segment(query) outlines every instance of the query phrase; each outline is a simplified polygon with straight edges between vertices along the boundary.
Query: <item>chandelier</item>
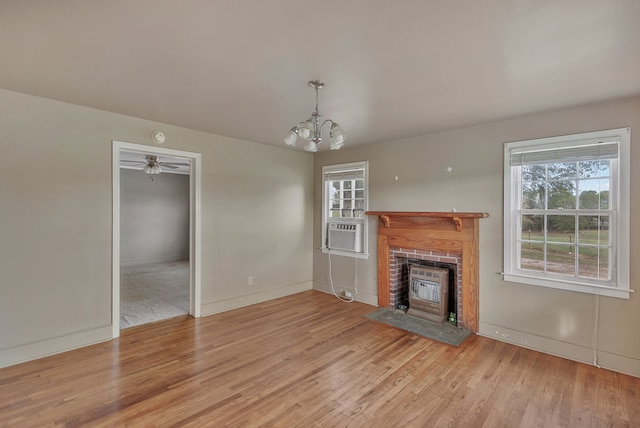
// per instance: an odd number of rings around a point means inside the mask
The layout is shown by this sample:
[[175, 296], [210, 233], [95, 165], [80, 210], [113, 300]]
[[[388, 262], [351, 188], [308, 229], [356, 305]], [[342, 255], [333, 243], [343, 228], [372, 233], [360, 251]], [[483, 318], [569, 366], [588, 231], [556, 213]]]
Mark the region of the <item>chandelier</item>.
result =
[[295, 147], [297, 137], [307, 141], [303, 149], [310, 152], [317, 152], [319, 143], [322, 143], [321, 131], [325, 125], [330, 124], [329, 134], [330, 138], [330, 150], [338, 150], [343, 146], [347, 136], [343, 129], [335, 122], [329, 119], [322, 121], [322, 117], [318, 111], [318, 95], [319, 89], [323, 87], [324, 83], [315, 79], [307, 84], [315, 89], [316, 95], [316, 104], [315, 109], [310, 118], [303, 122], [301, 122], [292, 128], [284, 139], [284, 142], [289, 146]]

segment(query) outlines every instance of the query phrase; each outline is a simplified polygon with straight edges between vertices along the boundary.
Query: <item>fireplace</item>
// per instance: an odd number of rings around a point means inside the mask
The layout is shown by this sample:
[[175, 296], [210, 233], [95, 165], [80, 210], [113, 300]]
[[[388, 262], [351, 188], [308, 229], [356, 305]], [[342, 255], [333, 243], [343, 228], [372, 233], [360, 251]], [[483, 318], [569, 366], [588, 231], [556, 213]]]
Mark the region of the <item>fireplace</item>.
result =
[[442, 262], [457, 263], [459, 283], [456, 293], [458, 298], [458, 326], [474, 332], [478, 331], [479, 223], [479, 219], [488, 217], [488, 213], [450, 212], [394, 212], [370, 211], [365, 214], [378, 216], [378, 307], [396, 307], [397, 302], [391, 302], [391, 298], [397, 269], [390, 264], [400, 257], [416, 258], [426, 260], [437, 259]]

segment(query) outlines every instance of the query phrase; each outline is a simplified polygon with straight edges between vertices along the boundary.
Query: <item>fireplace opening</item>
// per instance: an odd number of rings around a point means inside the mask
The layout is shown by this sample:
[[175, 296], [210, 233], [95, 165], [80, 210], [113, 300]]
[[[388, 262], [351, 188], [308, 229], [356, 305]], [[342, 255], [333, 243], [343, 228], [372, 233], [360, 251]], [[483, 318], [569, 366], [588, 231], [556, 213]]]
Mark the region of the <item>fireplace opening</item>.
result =
[[[449, 320], [449, 315], [453, 312], [456, 326], [459, 318], [458, 295], [460, 291], [456, 264], [426, 260], [406, 258], [402, 264], [400, 295], [397, 307], [408, 307], [408, 314], [439, 323]], [[441, 282], [446, 286], [442, 288], [432, 283]], [[437, 299], [434, 294], [437, 289]], [[437, 274], [442, 270], [442, 275]]]

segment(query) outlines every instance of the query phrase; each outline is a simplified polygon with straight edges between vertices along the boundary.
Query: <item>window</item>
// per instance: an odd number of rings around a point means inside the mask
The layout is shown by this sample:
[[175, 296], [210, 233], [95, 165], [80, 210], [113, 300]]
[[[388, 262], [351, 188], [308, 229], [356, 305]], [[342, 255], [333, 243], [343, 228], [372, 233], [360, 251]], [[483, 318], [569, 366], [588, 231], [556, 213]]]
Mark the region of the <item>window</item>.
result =
[[323, 167], [323, 222], [322, 251], [367, 258], [368, 254], [367, 243], [367, 219], [364, 213], [368, 207], [368, 188], [367, 184], [368, 170], [368, 161], [328, 166]]
[[623, 298], [629, 298], [629, 189], [630, 177], [629, 167], [630, 128], [619, 129], [509, 143], [505, 143], [504, 244], [504, 280]]

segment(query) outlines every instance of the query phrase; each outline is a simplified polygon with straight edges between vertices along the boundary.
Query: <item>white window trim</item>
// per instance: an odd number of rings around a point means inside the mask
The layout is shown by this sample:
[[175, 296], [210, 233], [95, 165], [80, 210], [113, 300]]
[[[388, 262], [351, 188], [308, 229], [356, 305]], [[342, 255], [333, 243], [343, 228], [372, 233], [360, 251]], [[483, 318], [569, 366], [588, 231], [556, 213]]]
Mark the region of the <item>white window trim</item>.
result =
[[325, 177], [328, 172], [337, 171], [353, 168], [357, 168], [364, 167], [364, 175], [365, 187], [364, 191], [365, 197], [365, 211], [368, 210], [369, 198], [369, 169], [368, 160], [349, 163], [323, 166], [322, 171], [322, 184], [323, 188], [322, 201], [322, 243], [321, 248], [322, 252], [326, 254], [346, 256], [361, 259], [368, 259], [369, 255], [368, 234], [368, 219], [366, 215], [362, 218], [340, 218], [338, 221], [346, 223], [358, 223], [362, 224], [363, 241], [363, 252], [359, 253], [341, 250], [329, 249], [326, 244], [327, 242], [327, 226], [331, 221], [328, 215], [327, 203], [329, 189]]
[[[620, 298], [628, 299], [631, 292], [629, 272], [630, 260], [630, 127], [609, 130], [505, 143], [504, 150], [504, 267], [503, 278], [507, 281]], [[561, 278], [556, 278], [551, 275], [545, 277], [538, 275], [527, 275], [526, 271], [517, 270], [517, 242], [516, 229], [518, 222], [515, 204], [518, 199], [518, 187], [512, 178], [511, 153], [514, 149], [531, 148], [538, 146], [544, 146], [548, 148], [569, 146], [572, 142], [606, 138], [617, 137], [619, 141], [619, 158], [617, 172], [618, 176], [616, 198], [617, 214], [615, 235], [616, 255], [614, 270], [614, 276], [615, 286], [608, 286]]]

